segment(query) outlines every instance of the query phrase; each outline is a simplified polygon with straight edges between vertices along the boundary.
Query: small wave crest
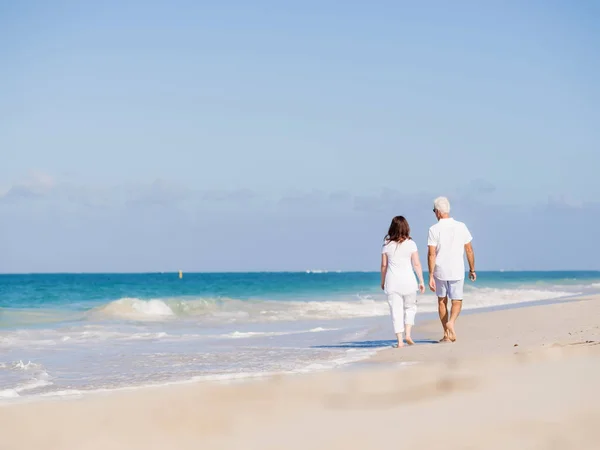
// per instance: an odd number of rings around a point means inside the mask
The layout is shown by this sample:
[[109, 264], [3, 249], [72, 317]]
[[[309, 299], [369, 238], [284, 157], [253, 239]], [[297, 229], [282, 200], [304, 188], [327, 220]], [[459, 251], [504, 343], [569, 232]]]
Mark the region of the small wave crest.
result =
[[113, 340], [120, 341], [131, 341], [158, 340], [172, 338], [169, 334], [163, 331], [157, 332], [127, 332], [101, 327], [97, 329], [88, 329], [85, 325], [82, 329], [51, 329], [17, 330], [0, 333], [0, 349], [8, 349], [20, 347], [26, 347], [29, 349], [45, 347], [55, 347], [63, 345], [73, 345], [91, 343], [96, 343]]
[[[562, 298], [579, 294], [578, 292], [574, 292], [521, 288], [511, 289], [469, 286], [465, 288], [463, 303], [463, 309], [474, 309], [495, 307], [509, 305]], [[418, 301], [419, 311], [426, 312], [432, 312], [437, 311], [437, 298], [427, 295]]]
[[[212, 323], [241, 323], [341, 319], [382, 316], [389, 314], [389, 308], [383, 295], [375, 297], [365, 296], [345, 299], [300, 301], [244, 300], [225, 298], [152, 299], [122, 298], [95, 309], [91, 314], [118, 319], [141, 320], [156, 320], [189, 319]], [[514, 289], [480, 287], [470, 287], [465, 289], [464, 308], [469, 309], [498, 306], [559, 298], [578, 294], [574, 292], [545, 289], [518, 288]], [[423, 312], [437, 311], [437, 300], [433, 295], [427, 294], [418, 298], [419, 310]]]
[[[128, 378], [126, 383], [103, 383], [99, 385], [84, 386], [79, 388], [70, 387], [66, 389], [61, 389], [55, 385], [53, 389], [34, 394], [40, 397], [80, 397], [84, 395], [97, 394], [120, 391], [130, 391], [152, 387], [184, 384], [202, 382], [221, 382], [225, 383], [246, 381], [252, 379], [258, 379], [287, 374], [299, 374], [331, 370], [345, 365], [362, 361], [376, 354], [381, 348], [352, 348], [339, 351], [316, 354], [312, 351], [308, 352], [299, 352], [287, 349], [283, 352], [268, 348], [263, 350], [255, 349], [251, 350], [253, 362], [259, 362], [253, 367], [247, 367], [243, 370], [229, 368], [222, 372], [206, 373], [200, 375], [182, 376], [171, 378], [157, 378], [153, 379], [147, 376], [136, 378]], [[236, 355], [233, 359], [244, 358], [244, 352]], [[221, 360], [223, 355], [214, 355]], [[286, 356], [291, 358], [286, 361]], [[273, 352], [277, 357], [273, 358]]]
[[94, 312], [98, 314], [120, 318], [142, 320], [163, 319], [175, 316], [174, 310], [162, 300], [158, 299], [144, 300], [136, 298], [121, 298], [96, 309]]
[[289, 321], [308, 319], [326, 319], [368, 317], [384, 315], [388, 312], [387, 304], [369, 297], [363, 297], [353, 301], [287, 301], [220, 299], [203, 298], [199, 299], [156, 299], [146, 300], [135, 298], [124, 298], [111, 302], [92, 311], [91, 315], [122, 319], [145, 320], [161, 320], [177, 318], [192, 318], [221, 323]]
[[307, 330], [282, 331], [278, 332], [264, 332], [260, 331], [252, 332], [245, 332], [235, 331], [231, 333], [226, 334], [213, 337], [224, 338], [239, 339], [257, 337], [269, 337], [289, 335], [307, 333], [316, 333], [330, 331], [337, 331], [337, 328], [329, 328], [317, 327]]

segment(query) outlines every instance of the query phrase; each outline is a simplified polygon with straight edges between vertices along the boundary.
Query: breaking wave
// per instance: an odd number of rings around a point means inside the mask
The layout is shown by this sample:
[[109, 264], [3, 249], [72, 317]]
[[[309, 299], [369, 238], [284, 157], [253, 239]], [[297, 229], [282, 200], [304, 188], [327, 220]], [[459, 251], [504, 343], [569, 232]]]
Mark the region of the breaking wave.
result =
[[[375, 296], [358, 296], [354, 299], [297, 301], [245, 300], [224, 298], [172, 299], [155, 299], [123, 298], [94, 309], [89, 314], [95, 317], [147, 321], [159, 321], [179, 319], [192, 319], [214, 323], [239, 323], [341, 319], [382, 316], [389, 314], [389, 308], [383, 295]], [[551, 290], [527, 289], [475, 288], [471, 287], [465, 291], [464, 309], [482, 308], [559, 298], [578, 294], [574, 292]], [[436, 298], [430, 294], [419, 296], [418, 304], [420, 312], [432, 312], [437, 310]]]
[[168, 304], [164, 301], [159, 299], [143, 300], [136, 298], [121, 298], [98, 308], [94, 311], [107, 316], [121, 317], [127, 319], [162, 319], [175, 316], [174, 312]]
[[125, 319], [144, 320], [168, 320], [178, 318], [195, 318], [218, 323], [289, 321], [308, 319], [328, 319], [378, 316], [387, 314], [388, 310], [387, 304], [369, 297], [365, 297], [352, 301], [272, 301], [204, 298], [198, 299], [156, 299], [146, 300], [135, 298], [122, 298], [97, 308], [90, 312], [93, 316], [101, 316]]

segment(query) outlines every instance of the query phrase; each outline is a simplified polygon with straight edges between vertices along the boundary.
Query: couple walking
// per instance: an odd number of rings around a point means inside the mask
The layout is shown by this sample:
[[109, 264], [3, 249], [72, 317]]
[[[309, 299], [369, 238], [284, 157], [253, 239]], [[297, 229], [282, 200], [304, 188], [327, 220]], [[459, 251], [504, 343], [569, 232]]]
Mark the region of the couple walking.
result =
[[[429, 289], [437, 294], [439, 316], [445, 333], [439, 342], [452, 342], [456, 340], [455, 324], [462, 307], [465, 272], [464, 257], [466, 252], [470, 270], [469, 277], [472, 282], [476, 280], [473, 249], [471, 243], [472, 237], [466, 225], [450, 217], [450, 203], [446, 197], [435, 198], [433, 211], [438, 222], [429, 229], [428, 248]], [[397, 215], [392, 221], [382, 251], [381, 276], [381, 287], [387, 295], [394, 329], [398, 340], [398, 347], [404, 346], [403, 333], [407, 344], [413, 345], [411, 330], [414, 323], [417, 310], [417, 291], [424, 294], [425, 288], [423, 274], [416, 243], [410, 238], [410, 228], [406, 218]], [[448, 299], [451, 299], [451, 310], [448, 312]]]

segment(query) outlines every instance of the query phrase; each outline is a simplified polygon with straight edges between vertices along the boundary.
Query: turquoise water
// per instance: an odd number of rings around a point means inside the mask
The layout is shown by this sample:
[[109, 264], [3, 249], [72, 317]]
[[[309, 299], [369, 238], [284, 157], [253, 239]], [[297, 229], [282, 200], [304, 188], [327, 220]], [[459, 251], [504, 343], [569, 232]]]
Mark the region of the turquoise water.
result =
[[[83, 310], [105, 302], [125, 297], [142, 299], [186, 297], [229, 298], [244, 300], [260, 299], [269, 300], [296, 300], [359, 293], [377, 293], [379, 285], [379, 274], [366, 272], [340, 273], [186, 273], [181, 280], [176, 273], [132, 274], [64, 274], [0, 275], [0, 308], [35, 308], [58, 307]], [[600, 282], [600, 272], [581, 271], [577, 272], [480, 272], [478, 285], [489, 287], [584, 285]]]
[[[378, 349], [359, 344], [376, 332], [381, 339], [392, 339], [388, 307], [379, 285], [379, 273], [274, 273], [184, 274], [180, 280], [177, 273], [145, 274], [90, 274], [0, 275], [0, 397], [15, 398], [43, 395], [72, 395], [90, 391], [206, 379], [224, 379], [285, 372], [299, 372], [331, 368], [367, 357]], [[477, 283], [466, 285], [464, 309], [493, 307], [600, 292], [600, 272], [480, 272]], [[436, 299], [429, 293], [419, 297], [419, 317], [436, 310]]]
[[142, 299], [173, 297], [187, 297], [200, 296], [209, 298], [264, 299], [280, 300], [306, 298], [322, 295], [344, 294], [349, 292], [370, 291], [377, 287], [377, 274], [369, 273], [193, 273], [186, 273], [181, 280], [176, 273], [152, 274], [61, 274], [39, 275], [0, 275], [0, 307], [26, 307], [65, 306], [71, 308], [86, 308], [100, 301], [113, 300], [123, 297], [134, 297]]

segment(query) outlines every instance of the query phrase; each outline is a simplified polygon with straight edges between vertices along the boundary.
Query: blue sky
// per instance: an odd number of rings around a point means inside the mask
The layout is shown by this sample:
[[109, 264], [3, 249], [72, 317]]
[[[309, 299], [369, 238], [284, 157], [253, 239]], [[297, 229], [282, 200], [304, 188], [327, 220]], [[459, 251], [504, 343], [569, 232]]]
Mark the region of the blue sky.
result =
[[600, 185], [595, 174], [600, 166], [600, 59], [600, 6], [594, 1], [469, 1], [447, 2], [353, 1], [236, 1], [217, 2], [186, 1], [0, 2], [0, 272], [61, 271], [228, 270], [377, 269], [380, 242], [392, 215], [406, 214], [422, 249], [431, 217], [431, 199], [447, 194], [455, 205], [455, 216], [468, 222], [474, 234], [479, 267], [491, 269], [600, 269], [595, 255], [587, 250], [600, 218]]

